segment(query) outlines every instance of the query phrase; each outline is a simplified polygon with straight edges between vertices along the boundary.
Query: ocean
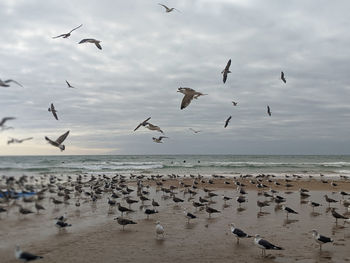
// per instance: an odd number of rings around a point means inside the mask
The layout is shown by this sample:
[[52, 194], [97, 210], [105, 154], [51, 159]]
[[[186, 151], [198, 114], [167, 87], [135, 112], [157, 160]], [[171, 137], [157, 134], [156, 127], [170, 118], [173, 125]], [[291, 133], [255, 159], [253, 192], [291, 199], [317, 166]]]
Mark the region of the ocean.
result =
[[311, 175], [316, 175], [323, 174], [328, 176], [339, 175], [350, 175], [350, 156], [329, 156], [311, 155], [303, 156], [299, 155], [295, 156], [279, 155], [281, 156], [253, 155], [101, 155], [94, 156], [90, 155], [86, 156], [0, 156], [0, 175], [15, 175], [55, 174], [78, 174], [82, 173], [97, 174], [114, 174], [118, 173], [125, 174], [177, 174], [182, 175], [195, 174], [209, 175], [213, 174], [226, 175], [252, 174], [254, 175], [263, 173], [268, 174], [283, 175], [288, 174]]

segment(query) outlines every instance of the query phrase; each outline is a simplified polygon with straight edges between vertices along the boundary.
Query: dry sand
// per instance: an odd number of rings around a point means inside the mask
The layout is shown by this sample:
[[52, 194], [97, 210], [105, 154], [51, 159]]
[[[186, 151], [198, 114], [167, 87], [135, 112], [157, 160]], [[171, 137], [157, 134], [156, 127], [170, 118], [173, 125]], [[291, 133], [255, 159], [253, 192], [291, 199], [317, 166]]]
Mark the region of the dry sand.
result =
[[[336, 224], [323, 197], [326, 192], [333, 199], [341, 200], [339, 190], [350, 191], [350, 182], [336, 182], [340, 185], [335, 188], [316, 180], [304, 180], [294, 183], [287, 195], [285, 187], [272, 187], [280, 191], [279, 194], [287, 198], [286, 205], [299, 212], [299, 215], [290, 215], [287, 221], [284, 211], [278, 209], [274, 203], [262, 210], [266, 213], [259, 213], [256, 200], [266, 200], [258, 192], [255, 187], [246, 180], [240, 180], [248, 185], [248, 202], [243, 204], [241, 210], [235, 200], [228, 201], [226, 207], [221, 197], [223, 194], [234, 198], [238, 196], [235, 185], [225, 185], [223, 180], [214, 180], [214, 184], [199, 185], [199, 189], [205, 187], [213, 189], [219, 196], [213, 198], [214, 203], [209, 206], [221, 210], [221, 214], [215, 214], [209, 219], [205, 210], [195, 212], [188, 195], [184, 196], [179, 188], [177, 196], [186, 200], [183, 204], [177, 205], [170, 199], [162, 199], [162, 192], [156, 192], [156, 187], [150, 182], [150, 199], [155, 198], [160, 204], [159, 213], [151, 216], [149, 220], [139, 208], [140, 204], [133, 204], [134, 213], [129, 213], [126, 217], [135, 220], [137, 225], [127, 225], [124, 232], [113, 218], [120, 216], [119, 210], [112, 214], [108, 213], [107, 198], [110, 194], [106, 194], [94, 204], [81, 200], [82, 206], [78, 209], [74, 206], [75, 200], [70, 200], [70, 206], [62, 205], [55, 207], [45, 199], [42, 204], [48, 209], [38, 215], [19, 216], [17, 208], [11, 209], [8, 215], [2, 213], [0, 221], [0, 263], [17, 262], [14, 256], [14, 247], [17, 243], [26, 251], [43, 256], [38, 262], [76, 262], [196, 262], [350, 262], [350, 224], [343, 224], [342, 219]], [[241, 240], [240, 244], [236, 244], [236, 240], [230, 232], [228, 224], [233, 222], [240, 228], [251, 235], [258, 234], [275, 244], [281, 246], [286, 250], [278, 251], [267, 251], [268, 257], [262, 259], [260, 249], [253, 244], [253, 238]], [[312, 190], [310, 200], [322, 203], [322, 207], [315, 209], [315, 214], [309, 205], [301, 202], [299, 192], [295, 191], [301, 187]], [[310, 232], [314, 228], [321, 233], [331, 237], [335, 240], [333, 244], [325, 244], [321, 253]], [[62, 215], [67, 210], [69, 221], [73, 226], [65, 231], [58, 231], [54, 225], [56, 216]], [[155, 221], [160, 221], [166, 230], [164, 239], [155, 239]], [[184, 209], [195, 214], [199, 217], [188, 224], [184, 215]], [[179, 185], [177, 180], [169, 180], [166, 185]], [[346, 209], [337, 202], [338, 211], [344, 213]], [[200, 190], [195, 200], [206, 195]], [[25, 204], [29, 208], [33, 208], [34, 204]]]

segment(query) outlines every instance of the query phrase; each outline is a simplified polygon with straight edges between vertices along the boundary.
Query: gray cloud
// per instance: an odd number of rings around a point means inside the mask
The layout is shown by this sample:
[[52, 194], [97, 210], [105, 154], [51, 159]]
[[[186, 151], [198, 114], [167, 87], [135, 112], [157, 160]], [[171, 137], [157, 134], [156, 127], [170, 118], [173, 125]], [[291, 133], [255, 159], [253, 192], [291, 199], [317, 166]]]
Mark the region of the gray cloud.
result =
[[[0, 111], [2, 116], [17, 116], [17, 120], [10, 122], [16, 128], [0, 133], [0, 154], [59, 154], [58, 150], [45, 143], [44, 135], [55, 138], [67, 130], [71, 130], [65, 154], [157, 154], [168, 153], [297, 154], [338, 154], [349, 153], [348, 129], [350, 85], [347, 76], [349, 65], [348, 9], [350, 5], [347, 1], [289, 1], [208, 1], [167, 1], [163, 3], [178, 8], [181, 12], [166, 13], [155, 1], [59, 1], [15, 1], [5, 0], [0, 2], [0, 33], [3, 39], [0, 51], [0, 79], [13, 78], [24, 84], [24, 88], [14, 86], [0, 89]], [[159, 125], [170, 139], [161, 144], [152, 143], [151, 137], [160, 135], [142, 128], [133, 134], [132, 130], [139, 122], [150, 116], [153, 124]], [[179, 86], [188, 86], [209, 95], [193, 101], [187, 109], [180, 110], [182, 94], [175, 92]], [[34, 136], [34, 140], [19, 146], [6, 146], [6, 139], [11, 136], [15, 137]], [[227, 83], [223, 85], [220, 72], [231, 57], [232, 63]], [[81, 23], [83, 27], [74, 32], [69, 39], [52, 39], [51, 37], [68, 31]], [[103, 50], [99, 50], [92, 44], [77, 45], [82, 38], [100, 39]], [[51, 101], [56, 105], [60, 120], [56, 122], [47, 110]], [[281, 69], [286, 73], [287, 85], [283, 84], [279, 78]], [[232, 120], [227, 129], [223, 128], [224, 120], [232, 114]], [[191, 134], [190, 127], [202, 130], [198, 135]], [[271, 106], [272, 118], [266, 115], [266, 105]], [[66, 78], [76, 89], [66, 89]], [[237, 107], [232, 107], [231, 100], [239, 101]]]

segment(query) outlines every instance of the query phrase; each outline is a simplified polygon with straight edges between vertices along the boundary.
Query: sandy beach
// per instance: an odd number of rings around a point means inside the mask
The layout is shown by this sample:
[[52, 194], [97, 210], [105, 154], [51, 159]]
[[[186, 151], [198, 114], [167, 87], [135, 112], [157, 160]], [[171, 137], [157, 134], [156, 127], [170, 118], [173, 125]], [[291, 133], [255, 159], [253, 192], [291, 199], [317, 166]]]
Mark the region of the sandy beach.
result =
[[[187, 261], [198, 262], [350, 262], [349, 224], [339, 220], [337, 225], [323, 196], [325, 194], [336, 200], [342, 200], [339, 191], [350, 191], [350, 181], [336, 180], [336, 187], [323, 183], [318, 179], [291, 179], [293, 187], [286, 188], [284, 179], [275, 180], [283, 185], [277, 186], [264, 179], [263, 183], [278, 191], [280, 195], [286, 197], [286, 205], [296, 210], [299, 214], [289, 216], [287, 221], [285, 212], [273, 202], [260, 213], [256, 201], [266, 199], [249, 180], [240, 178], [239, 181], [245, 184], [247, 202], [239, 206], [235, 199], [238, 195], [233, 179], [212, 179], [214, 184], [199, 183], [193, 200], [189, 200], [190, 194], [184, 194], [184, 186], [175, 190], [177, 197], [184, 199], [183, 203], [175, 204], [172, 199], [162, 193], [153, 181], [144, 180], [144, 185], [149, 185], [149, 199], [154, 198], [159, 204], [158, 213], [147, 218], [140, 207], [141, 202], [130, 206], [135, 211], [123, 216], [137, 222], [137, 225], [127, 225], [124, 231], [114, 218], [121, 215], [117, 209], [110, 210], [106, 200], [111, 194], [105, 191], [95, 203], [83, 194], [80, 199], [81, 207], [74, 207], [76, 199], [72, 193], [70, 203], [54, 206], [47, 197], [58, 195], [46, 192], [46, 197], [41, 204], [47, 209], [39, 214], [19, 215], [17, 206], [10, 208], [9, 213], [2, 213], [0, 223], [0, 254], [1, 262], [17, 262], [14, 256], [14, 246], [19, 243], [23, 250], [45, 257], [36, 262], [182, 262]], [[259, 234], [272, 243], [285, 249], [280, 251], [267, 251], [267, 257], [262, 258], [260, 249], [253, 242], [254, 238], [242, 239], [238, 245], [228, 225], [234, 222], [236, 226], [251, 235]], [[205, 197], [204, 188], [213, 190], [218, 196], [212, 198], [210, 206], [220, 211], [209, 218], [205, 209], [195, 209], [192, 205], [192, 201], [198, 201], [199, 196]], [[324, 245], [321, 253], [311, 233], [311, 229], [317, 229], [321, 234], [334, 238], [334, 243]], [[66, 211], [68, 216], [68, 221], [73, 226], [64, 230], [58, 230], [55, 226], [55, 217], [62, 215]], [[169, 179], [163, 182], [163, 187], [179, 186], [180, 180], [185, 184], [191, 184], [194, 179]], [[160, 221], [165, 230], [165, 237], [156, 239], [155, 228], [155, 221]], [[310, 198], [300, 199], [299, 187], [309, 189]], [[184, 208], [198, 217], [188, 223], [184, 215]], [[309, 200], [323, 204], [313, 212], [311, 206], [304, 200]], [[331, 207], [337, 207], [340, 213], [348, 212], [339, 202]], [[233, 198], [225, 204], [221, 195], [229, 196]], [[25, 203], [24, 206], [34, 211], [34, 203]], [[136, 189], [136, 182], [128, 182], [129, 188]], [[127, 206], [125, 200], [117, 199], [122, 205]], [[132, 199], [137, 199], [135, 191], [131, 193]], [[146, 201], [144, 205], [150, 205], [151, 201]], [[88, 186], [84, 190], [89, 191]]]

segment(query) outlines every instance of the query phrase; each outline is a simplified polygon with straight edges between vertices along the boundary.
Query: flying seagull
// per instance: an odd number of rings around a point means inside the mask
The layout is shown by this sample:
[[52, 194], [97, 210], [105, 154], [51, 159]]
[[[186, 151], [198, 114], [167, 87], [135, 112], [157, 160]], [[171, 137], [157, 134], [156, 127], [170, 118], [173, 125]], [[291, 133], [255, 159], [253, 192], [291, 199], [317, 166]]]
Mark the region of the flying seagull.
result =
[[177, 9], [172, 7], [173, 8], [170, 8], [163, 4], [158, 3], [159, 5], [164, 7], [167, 14], [168, 13], [169, 13], [173, 11], [174, 10], [179, 11], [177, 12], [181, 12]]
[[45, 136], [45, 139], [52, 145], [59, 148], [62, 151], [66, 150], [65, 149], [65, 145], [62, 144], [69, 134], [70, 131], [67, 131], [67, 132], [60, 136], [56, 141], [52, 141], [52, 140]]
[[33, 139], [33, 137], [29, 137], [28, 138], [20, 139], [12, 138], [6, 142], [8, 143], [6, 144], [17, 143], [21, 143], [25, 141]]
[[333, 242], [333, 239], [330, 238], [319, 234], [316, 230], [312, 230], [312, 233], [315, 240], [319, 245], [320, 247], [320, 252], [322, 249], [322, 245], [326, 243], [330, 243]]
[[81, 40], [78, 44], [87, 43], [91, 43], [95, 44], [98, 49], [102, 50], [102, 48], [100, 44], [101, 41], [94, 39], [85, 39]]
[[253, 237], [247, 234], [243, 231], [235, 227], [235, 226], [232, 222], [230, 225], [232, 234], [236, 236], [237, 240], [237, 244], [239, 243], [239, 239], [242, 238], [249, 238]]
[[266, 250], [271, 250], [269, 249], [276, 250], [283, 250], [283, 248], [276, 246], [272, 244], [266, 240], [263, 239], [259, 236], [261, 235], [256, 234], [255, 237], [254, 242], [258, 247], [262, 249], [262, 256], [266, 256]]
[[285, 84], [286, 82], [285, 76], [283, 71], [281, 71], [281, 79]]
[[228, 125], [232, 117], [233, 116], [229, 116], [226, 120], [225, 123], [224, 127], [225, 129]]
[[0, 79], [0, 86], [5, 87], [10, 87], [10, 85], [8, 83], [12, 82], [22, 87], [23, 87], [21, 84], [14, 80], [10, 79], [3, 81]]
[[23, 252], [17, 244], [15, 251], [15, 255], [16, 259], [23, 260], [25, 262], [32, 261], [43, 258], [42, 256], [33, 255], [33, 254], [27, 252]]
[[202, 131], [198, 130], [195, 130], [191, 128], [188, 128], [196, 134]]
[[152, 137], [153, 141], [157, 143], [162, 143], [162, 141], [161, 140], [165, 138], [169, 138], [165, 136], [161, 136], [158, 138]]
[[231, 58], [227, 63], [226, 67], [225, 68], [221, 73], [223, 74], [223, 83], [225, 83], [227, 79], [227, 74], [232, 72], [229, 70], [231, 63]]
[[269, 105], [267, 105], [267, 112], [270, 117], [271, 115], [271, 111]]
[[6, 123], [4, 122], [8, 122], [6, 121], [17, 119], [14, 117], [4, 117], [0, 122], [0, 126], [1, 130], [5, 130], [3, 129], [7, 128], [4, 124]]
[[49, 109], [48, 107], [48, 111], [51, 112], [52, 112], [53, 115], [56, 120], [58, 120], [57, 112], [52, 102]]
[[163, 134], [164, 133], [160, 128], [159, 126], [154, 125], [150, 123], [147, 123], [145, 127], [149, 129], [150, 130], [156, 130], [162, 133]]
[[183, 98], [180, 109], [184, 109], [185, 108], [189, 105], [192, 100], [192, 99], [196, 99], [200, 96], [204, 95], [208, 95], [200, 92], [198, 92], [193, 89], [186, 87], [180, 87], [177, 92], [183, 93], [185, 95]]
[[233, 106], [237, 106], [238, 102], [236, 102], [232, 101]]
[[53, 39], [61, 37], [64, 38], [68, 38], [74, 30], [75, 30], [81, 27], [82, 25], [81, 23], [81, 25], [71, 30], [70, 32], [56, 36], [57, 37], [52, 37]]
[[145, 126], [150, 123], [147, 122], [152, 118], [150, 117], [148, 118], [139, 124], [134, 130], [135, 131], [141, 127], [141, 126]]
[[66, 84], [68, 85], [68, 88], [76, 88], [74, 87], [66, 80]]

